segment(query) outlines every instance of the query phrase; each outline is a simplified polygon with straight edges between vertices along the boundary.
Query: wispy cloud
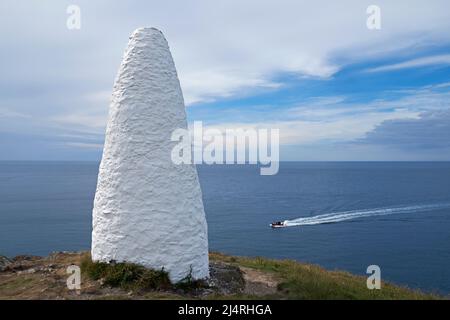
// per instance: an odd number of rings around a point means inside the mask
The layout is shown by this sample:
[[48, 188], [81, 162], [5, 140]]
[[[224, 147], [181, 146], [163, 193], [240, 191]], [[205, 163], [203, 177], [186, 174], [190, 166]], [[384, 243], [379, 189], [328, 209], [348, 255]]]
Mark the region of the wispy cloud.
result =
[[450, 91], [442, 91], [440, 85], [430, 87], [418, 88], [407, 93], [398, 98], [388, 100], [378, 99], [364, 103], [356, 103], [348, 102], [344, 96], [328, 97], [318, 97], [279, 111], [274, 105], [271, 117], [264, 114], [265, 120], [261, 120], [258, 116], [258, 112], [250, 111], [246, 113], [247, 122], [234, 122], [230, 121], [212, 124], [207, 127], [222, 130], [229, 128], [280, 128], [280, 142], [285, 145], [310, 144], [327, 142], [336, 143], [345, 143], [362, 139], [379, 126], [390, 121], [413, 121], [420, 120], [426, 112], [437, 112], [443, 110], [450, 110]]
[[203, 71], [193, 72], [185, 75], [181, 75], [180, 80], [183, 87], [185, 103], [188, 106], [196, 103], [205, 102], [210, 102], [220, 98], [225, 98], [241, 94], [249, 90], [254, 91], [258, 89], [265, 89], [267, 90], [279, 88], [283, 84], [268, 80], [261, 76], [248, 74], [235, 74], [225, 71], [220, 72], [209, 70], [207, 71]]
[[378, 67], [372, 68], [365, 70], [368, 72], [382, 72], [393, 71], [403, 69], [415, 68], [422, 67], [438, 65], [450, 65], [450, 53], [445, 55], [438, 55], [420, 58], [410, 60], [399, 63], [391, 64]]
[[4, 108], [0, 108], [0, 118], [28, 118], [32, 117], [30, 115], [18, 112]]
[[106, 126], [107, 118], [107, 113], [98, 115], [98, 114], [93, 115], [86, 113], [88, 114], [70, 114], [59, 116], [51, 117], [50, 120], [56, 124], [59, 124], [63, 126], [69, 126], [74, 129], [75, 128], [87, 128], [93, 130], [97, 132], [103, 132]]

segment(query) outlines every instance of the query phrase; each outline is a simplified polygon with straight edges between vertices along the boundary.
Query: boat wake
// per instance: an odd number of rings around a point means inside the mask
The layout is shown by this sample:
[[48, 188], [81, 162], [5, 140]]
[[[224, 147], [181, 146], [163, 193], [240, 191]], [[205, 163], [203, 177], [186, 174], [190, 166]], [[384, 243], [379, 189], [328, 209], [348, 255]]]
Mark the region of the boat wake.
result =
[[398, 207], [382, 208], [348, 211], [325, 214], [309, 217], [305, 217], [284, 221], [284, 226], [288, 227], [295, 226], [318, 225], [320, 224], [335, 223], [361, 218], [370, 217], [382, 216], [396, 214], [402, 214], [419, 212], [430, 211], [446, 208], [450, 208], [450, 203], [438, 203], [440, 204], [419, 205]]

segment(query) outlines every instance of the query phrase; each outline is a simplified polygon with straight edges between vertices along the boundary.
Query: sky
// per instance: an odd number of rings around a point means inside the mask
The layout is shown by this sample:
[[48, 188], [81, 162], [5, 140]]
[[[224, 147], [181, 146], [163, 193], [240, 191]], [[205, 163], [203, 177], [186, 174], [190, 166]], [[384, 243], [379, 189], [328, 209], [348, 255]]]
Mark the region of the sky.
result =
[[[149, 26], [162, 30], [168, 40], [177, 69], [186, 104], [188, 121], [202, 121], [206, 127], [229, 128], [279, 128], [281, 160], [296, 161], [450, 161], [450, 13], [450, 3], [446, 0], [372, 1], [358, 0], [328, 1], [201, 0], [191, 1], [122, 1], [2, 0], [0, 4], [0, 160], [100, 160], [112, 87], [130, 34], [138, 27]], [[81, 29], [67, 29], [67, 7], [76, 4], [80, 9]], [[366, 24], [369, 15], [366, 11], [370, 5], [377, 5], [381, 11], [381, 29], [369, 29]]]

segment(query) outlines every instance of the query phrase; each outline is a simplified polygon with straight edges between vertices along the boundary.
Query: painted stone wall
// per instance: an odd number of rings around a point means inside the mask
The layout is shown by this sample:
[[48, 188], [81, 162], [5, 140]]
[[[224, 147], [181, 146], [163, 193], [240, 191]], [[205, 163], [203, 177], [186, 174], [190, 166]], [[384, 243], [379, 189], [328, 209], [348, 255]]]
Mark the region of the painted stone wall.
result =
[[201, 191], [195, 166], [186, 164], [178, 165], [173, 164], [170, 157], [172, 148], [178, 142], [171, 142], [171, 133], [178, 128], [187, 128], [186, 114], [182, 93], [173, 60], [166, 40], [159, 30], [152, 28], [139, 28], [131, 35], [113, 90], [102, 161], [101, 162], [93, 212], [92, 255], [94, 261], [127, 261], [158, 269], [163, 268], [169, 272], [172, 281], [179, 281], [191, 271], [194, 278], [204, 278], [209, 276], [207, 229]]

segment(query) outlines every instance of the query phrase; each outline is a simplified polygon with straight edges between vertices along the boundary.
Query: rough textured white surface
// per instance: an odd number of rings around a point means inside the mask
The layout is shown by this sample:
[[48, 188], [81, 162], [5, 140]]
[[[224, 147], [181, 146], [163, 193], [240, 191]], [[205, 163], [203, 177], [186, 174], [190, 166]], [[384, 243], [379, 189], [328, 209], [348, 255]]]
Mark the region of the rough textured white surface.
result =
[[131, 36], [114, 87], [103, 155], [100, 167], [93, 212], [92, 257], [94, 261], [127, 261], [158, 269], [163, 268], [169, 272], [172, 281], [179, 281], [192, 271], [192, 276], [197, 279], [208, 277], [209, 272], [207, 228], [198, 176], [194, 165], [174, 165], [170, 157], [172, 148], [176, 142], [171, 142], [171, 133], [177, 128], [187, 128], [186, 116], [183, 98], [175, 67], [165, 38], [159, 30], [152, 28], [139, 28]]

